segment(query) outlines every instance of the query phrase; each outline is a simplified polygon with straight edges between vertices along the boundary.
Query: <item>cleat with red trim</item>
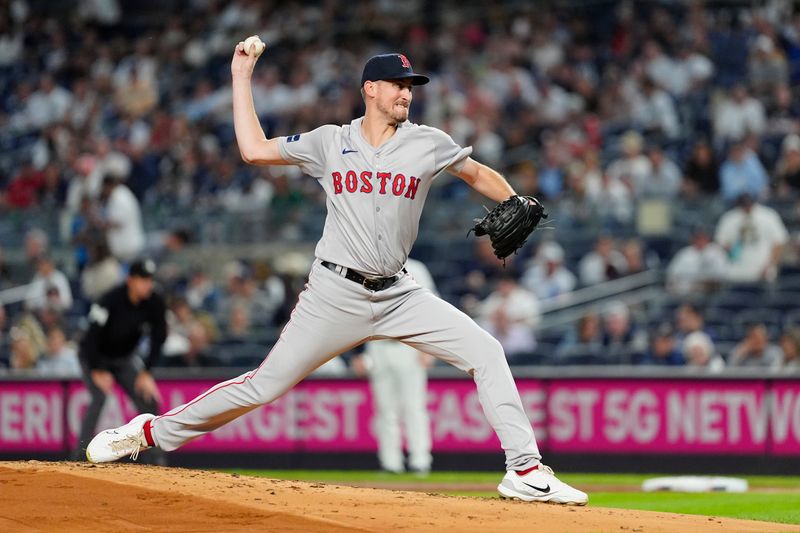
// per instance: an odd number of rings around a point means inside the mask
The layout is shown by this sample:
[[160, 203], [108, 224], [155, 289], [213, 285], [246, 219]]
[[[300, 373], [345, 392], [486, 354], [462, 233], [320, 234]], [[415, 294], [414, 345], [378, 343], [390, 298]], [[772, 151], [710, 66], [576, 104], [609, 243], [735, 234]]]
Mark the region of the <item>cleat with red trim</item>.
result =
[[134, 460], [138, 458], [139, 452], [150, 447], [145, 437], [144, 424], [157, 417], [152, 414], [140, 414], [123, 426], [103, 431], [94, 437], [86, 449], [87, 460], [92, 463], [102, 463], [115, 461], [127, 456]]

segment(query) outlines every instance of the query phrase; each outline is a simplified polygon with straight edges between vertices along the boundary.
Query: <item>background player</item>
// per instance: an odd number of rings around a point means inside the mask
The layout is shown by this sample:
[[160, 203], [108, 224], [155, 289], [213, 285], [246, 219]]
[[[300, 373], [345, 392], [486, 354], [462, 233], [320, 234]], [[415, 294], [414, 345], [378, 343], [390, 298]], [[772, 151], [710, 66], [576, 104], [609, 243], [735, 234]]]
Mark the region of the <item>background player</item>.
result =
[[[163, 298], [154, 291], [153, 277], [156, 271], [156, 265], [151, 259], [132, 262], [126, 281], [108, 292], [92, 305], [89, 314], [89, 329], [81, 341], [79, 354], [86, 384], [91, 396], [90, 403], [85, 413], [81, 428], [79, 444], [76, 454], [81, 455], [95, 431], [98, 420], [108, 395], [112, 393], [115, 382], [119, 383], [141, 413], [158, 413], [160, 396], [155, 382], [149, 370], [160, 356], [167, 332], [166, 307]], [[145, 329], [149, 330], [149, 353], [144, 362], [136, 353]], [[160, 454], [155, 454], [159, 462], [164, 457]]]
[[[378, 458], [382, 469], [396, 474], [405, 471], [402, 436], [404, 436], [408, 452], [408, 466], [410, 470], [419, 474], [426, 474], [430, 471], [432, 462], [431, 449], [430, 421], [427, 409], [427, 369], [431, 361], [431, 356], [395, 340], [381, 340], [367, 343], [363, 355], [353, 360], [359, 374], [368, 374], [376, 413], [375, 427], [378, 443]], [[410, 258], [405, 265], [408, 272], [420, 286], [438, 295], [431, 274], [422, 262]]]
[[140, 415], [124, 426], [98, 434], [86, 450], [91, 462], [108, 462], [153, 446], [170, 451], [264, 404], [272, 402], [329, 359], [368, 340], [394, 338], [472, 374], [484, 412], [506, 452], [506, 474], [498, 487], [500, 495], [526, 500], [583, 505], [588, 496], [557, 479], [550, 468], [540, 464], [541, 455], [500, 344], [462, 312], [422, 288], [407, 273], [404, 266], [417, 234], [422, 207], [433, 180], [447, 169], [482, 194], [500, 203], [516, 193], [499, 173], [469, 158], [472, 148], [462, 148], [441, 130], [407, 122], [413, 86], [428, 83], [428, 78], [414, 72], [409, 60], [401, 53], [373, 56], [364, 67], [361, 90], [366, 106], [365, 115], [344, 126], [325, 125], [307, 133], [266, 140], [253, 105], [251, 78], [257, 56], [255, 43], [246, 51], [242, 42], [235, 49], [232, 61], [234, 128], [241, 155], [246, 162], [259, 165], [297, 164], [305, 173], [316, 178], [326, 192], [327, 218], [309, 277], [309, 281], [279, 339], [258, 368], [216, 386], [195, 399], [160, 416]]

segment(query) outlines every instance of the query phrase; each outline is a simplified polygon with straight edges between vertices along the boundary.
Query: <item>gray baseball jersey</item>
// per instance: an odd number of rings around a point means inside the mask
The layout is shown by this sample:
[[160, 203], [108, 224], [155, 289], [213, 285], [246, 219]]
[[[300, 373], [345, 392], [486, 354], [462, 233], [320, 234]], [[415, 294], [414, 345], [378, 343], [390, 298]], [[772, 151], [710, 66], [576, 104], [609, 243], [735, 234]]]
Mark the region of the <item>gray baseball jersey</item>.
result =
[[404, 122], [390, 139], [376, 149], [361, 135], [361, 117], [344, 126], [325, 125], [307, 133], [278, 138], [282, 158], [298, 165], [305, 173], [318, 179], [327, 194], [327, 217], [323, 234], [316, 248], [316, 257], [373, 276], [390, 276], [402, 270], [417, 235], [422, 208], [433, 180], [446, 169], [460, 170], [473, 149], [460, 147], [449, 135], [435, 128]]

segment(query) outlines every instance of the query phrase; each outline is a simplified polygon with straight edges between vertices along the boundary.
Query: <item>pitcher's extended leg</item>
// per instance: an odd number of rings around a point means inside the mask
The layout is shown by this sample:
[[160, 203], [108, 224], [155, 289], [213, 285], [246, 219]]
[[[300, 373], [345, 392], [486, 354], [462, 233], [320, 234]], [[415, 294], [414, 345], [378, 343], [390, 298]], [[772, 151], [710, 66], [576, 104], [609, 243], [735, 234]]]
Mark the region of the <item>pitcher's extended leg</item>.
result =
[[472, 375], [477, 386], [478, 396], [487, 419], [497, 434], [506, 455], [507, 470], [522, 470], [536, 465], [541, 458], [530, 422], [523, 408], [519, 394], [500, 344], [465, 314], [427, 290], [421, 289], [407, 276], [398, 284], [397, 292], [406, 292], [400, 304], [387, 298], [387, 306], [376, 325], [376, 334], [393, 337], [447, 362]]
[[258, 368], [219, 384], [186, 404], [175, 408], [150, 422], [152, 440], [158, 447], [170, 451], [203, 434], [209, 432], [262, 405], [272, 402], [286, 392], [324, 362], [360, 343], [371, 332], [368, 304], [350, 289], [358, 286], [315, 264], [306, 290], [302, 293], [289, 321], [273, 348]]

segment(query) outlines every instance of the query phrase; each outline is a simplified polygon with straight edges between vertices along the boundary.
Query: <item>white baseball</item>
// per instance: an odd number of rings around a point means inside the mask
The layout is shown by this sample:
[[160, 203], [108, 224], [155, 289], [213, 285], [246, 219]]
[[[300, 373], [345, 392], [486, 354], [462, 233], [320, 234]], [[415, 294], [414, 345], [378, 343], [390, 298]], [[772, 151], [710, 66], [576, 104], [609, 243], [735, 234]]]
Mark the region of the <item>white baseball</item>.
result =
[[259, 57], [264, 51], [266, 46], [259, 37], [254, 35], [247, 38], [244, 42], [244, 49], [245, 53], [250, 54], [251, 46], [255, 43], [255, 47], [254, 51], [255, 57]]

